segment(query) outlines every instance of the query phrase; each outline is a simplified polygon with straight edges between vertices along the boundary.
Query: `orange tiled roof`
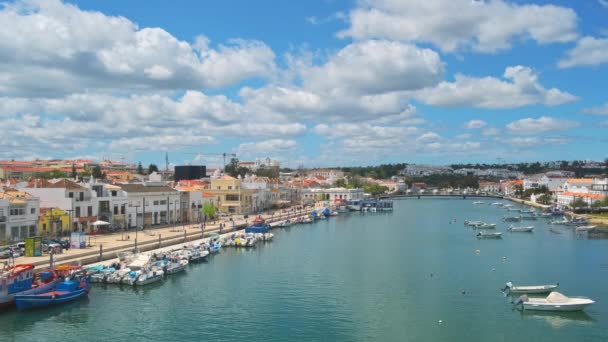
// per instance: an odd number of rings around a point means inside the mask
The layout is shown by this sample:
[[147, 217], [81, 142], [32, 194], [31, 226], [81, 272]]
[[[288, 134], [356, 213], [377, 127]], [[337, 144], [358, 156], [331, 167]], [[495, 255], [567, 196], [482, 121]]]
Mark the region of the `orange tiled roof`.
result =
[[589, 178], [571, 178], [566, 181], [569, 183], [592, 183], [593, 181], [593, 179]]
[[211, 193], [205, 192], [202, 194], [203, 198], [212, 198], [216, 197]]
[[603, 199], [605, 196], [601, 194], [587, 193], [578, 193], [570, 192], [566, 192], [559, 195], [564, 196], [580, 197], [595, 199]]

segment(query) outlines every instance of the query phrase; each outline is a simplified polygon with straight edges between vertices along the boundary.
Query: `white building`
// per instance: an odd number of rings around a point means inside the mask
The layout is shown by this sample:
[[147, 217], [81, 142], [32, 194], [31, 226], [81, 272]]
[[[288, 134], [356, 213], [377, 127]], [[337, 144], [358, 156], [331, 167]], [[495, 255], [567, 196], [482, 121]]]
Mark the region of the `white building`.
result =
[[73, 230], [82, 231], [86, 231], [92, 228], [91, 224], [97, 220], [98, 210], [98, 204], [97, 200], [92, 194], [92, 190], [67, 179], [62, 179], [54, 181], [50, 181], [43, 179], [36, 179], [29, 182], [22, 190], [27, 192], [40, 199], [40, 208], [59, 208], [71, 214]]
[[307, 188], [301, 190], [301, 200], [304, 202], [311, 202], [318, 199], [323, 200], [328, 200], [334, 202], [349, 201], [356, 200], [360, 200], [364, 199], [364, 191], [361, 189], [332, 188], [326, 189], [305, 189]]
[[413, 177], [427, 176], [431, 175], [440, 174], [450, 174], [454, 171], [451, 167], [447, 166], [420, 165], [413, 164], [408, 164], [400, 173], [401, 175]]
[[173, 224], [187, 220], [186, 213], [187, 203], [182, 203], [180, 192], [167, 186], [161, 185], [154, 185], [146, 183], [140, 183], [136, 184], [119, 184], [120, 188], [126, 193], [127, 199], [127, 221], [128, 227], [149, 227], [154, 225], [169, 224]]
[[0, 241], [20, 241], [28, 237], [32, 237], [38, 234], [37, 228], [38, 224], [39, 206], [39, 199], [26, 192], [6, 188], [8, 189], [0, 190]]

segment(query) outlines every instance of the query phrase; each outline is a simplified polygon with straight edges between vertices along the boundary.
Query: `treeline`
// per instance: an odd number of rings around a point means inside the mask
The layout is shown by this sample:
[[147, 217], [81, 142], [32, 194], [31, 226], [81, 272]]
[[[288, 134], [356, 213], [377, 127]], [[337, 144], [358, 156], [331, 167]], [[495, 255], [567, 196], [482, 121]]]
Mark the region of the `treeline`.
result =
[[369, 177], [376, 179], [386, 179], [397, 175], [406, 167], [407, 163], [398, 163], [396, 164], [384, 164], [376, 166], [354, 167], [345, 167], [339, 168], [343, 171], [349, 173], [354, 176]]
[[581, 177], [588, 174], [599, 174], [606, 173], [606, 169], [608, 168], [608, 159], [605, 159], [603, 167], [591, 168], [583, 167], [586, 165], [584, 161], [559, 161], [559, 166], [555, 166], [554, 162], [548, 163], [543, 163], [539, 162], [529, 163], [505, 164], [491, 164], [481, 163], [473, 164], [469, 163], [465, 164], [455, 164], [449, 165], [454, 169], [472, 168], [473, 169], [506, 169], [514, 171], [519, 171], [525, 174], [531, 174], [542, 173], [554, 170], [574, 171], [577, 177]]
[[412, 183], [419, 182], [423, 182], [432, 187], [443, 188], [447, 188], [451, 187], [454, 188], [479, 188], [479, 180], [476, 176], [471, 176], [448, 174], [437, 174], [433, 175], [418, 177], [408, 177], [405, 182], [411, 187]]

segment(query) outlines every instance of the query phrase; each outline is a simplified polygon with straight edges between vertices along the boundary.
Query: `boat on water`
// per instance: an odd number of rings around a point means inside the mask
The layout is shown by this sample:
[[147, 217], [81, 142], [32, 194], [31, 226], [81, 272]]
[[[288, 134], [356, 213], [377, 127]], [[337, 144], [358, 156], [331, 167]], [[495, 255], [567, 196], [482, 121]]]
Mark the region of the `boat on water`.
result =
[[506, 216], [508, 217], [503, 217], [502, 221], [503, 220], [505, 222], [520, 222], [522, 220], [522, 216]]
[[330, 216], [338, 216], [339, 214], [339, 212], [337, 211], [331, 211]]
[[533, 221], [537, 220], [537, 216], [535, 215], [531, 215], [529, 216], [522, 216], [522, 219], [525, 220], [533, 220]]
[[173, 255], [165, 264], [163, 271], [167, 274], [169, 275], [178, 273], [184, 271], [189, 262], [186, 260], [180, 259], [177, 255]]
[[565, 217], [562, 217], [562, 218], [558, 220], [554, 220], [550, 221], [550, 224], [557, 225], [565, 225], [571, 222]]
[[521, 304], [524, 310], [553, 311], [563, 312], [570, 311], [579, 311], [583, 310], [588, 306], [595, 303], [592, 299], [585, 297], [568, 297], [556, 291], [552, 291], [546, 298], [530, 298], [526, 295], [520, 296], [514, 304], [516, 306]]
[[209, 253], [214, 254], [219, 253], [221, 249], [222, 246], [220, 242], [214, 242], [216, 243], [211, 243], [209, 249]]
[[313, 223], [313, 219], [309, 217], [306, 217], [302, 219], [301, 222], [301, 223], [305, 224], [308, 224]]
[[507, 210], [510, 212], [521, 212], [521, 209], [517, 208], [508, 208]]
[[512, 204], [503, 204], [502, 207], [508, 209], [514, 207], [514, 205]]
[[512, 232], [533, 232], [534, 228], [533, 226], [513, 226], [511, 225], [507, 230], [507, 231]]
[[544, 285], [520, 286], [514, 286], [512, 282], [507, 282], [502, 290], [503, 292], [507, 292], [525, 294], [534, 294], [549, 293], [553, 291], [559, 287], [559, 282], [558, 284]]
[[528, 209], [524, 209], [520, 210], [521, 213], [528, 214], [535, 214], [536, 212], [536, 210], [532, 208]]
[[497, 239], [502, 237], [502, 233], [500, 232], [487, 232], [481, 231], [477, 233], [476, 236], [479, 239], [486, 238], [490, 238]]
[[504, 203], [500, 202], [495, 202], [491, 203], [492, 206], [496, 206], [500, 207], [504, 206]]
[[472, 228], [477, 229], [494, 229], [496, 228], [496, 224], [494, 223], [488, 223], [483, 222], [473, 225], [471, 225]]
[[33, 264], [18, 264], [14, 266], [2, 265], [0, 276], [0, 308], [11, 307], [15, 304], [15, 296], [20, 295], [33, 295], [46, 292], [52, 289], [57, 284], [57, 276], [55, 272], [51, 271], [40, 272], [36, 277], [33, 271], [35, 267]]
[[360, 199], [356, 201], [348, 201], [347, 203], [347, 207], [349, 211], [361, 211], [362, 208]]
[[292, 225], [292, 221], [288, 219], [286, 220], [284, 220], [278, 223], [277, 227], [282, 227], [282, 228], [291, 226]]
[[87, 297], [90, 290], [90, 284], [88, 280], [88, 276], [84, 272], [79, 274], [75, 274], [64, 281], [58, 282], [55, 287], [48, 291], [36, 294], [20, 294], [15, 296], [15, 304], [18, 310], [24, 310], [58, 305], [78, 300]]
[[587, 225], [588, 222], [586, 218], [582, 217], [578, 218], [575, 218], [569, 221], [566, 225], [571, 226], [582, 226]]
[[483, 224], [485, 222], [481, 221], [474, 221], [466, 220], [462, 223], [464, 223], [464, 225], [473, 227], [479, 225]]
[[473, 205], [481, 205], [486, 203], [482, 201], [481, 201], [475, 201], [474, 200]]
[[594, 225], [587, 225], [585, 226], [577, 226], [575, 229], [575, 231], [583, 232], [584, 231], [593, 231], [598, 226]]
[[251, 225], [245, 228], [245, 232], [248, 233], [263, 233], [261, 234], [267, 233], [271, 230], [269, 226], [264, 219], [260, 216], [259, 216], [257, 217], [256, 217]]

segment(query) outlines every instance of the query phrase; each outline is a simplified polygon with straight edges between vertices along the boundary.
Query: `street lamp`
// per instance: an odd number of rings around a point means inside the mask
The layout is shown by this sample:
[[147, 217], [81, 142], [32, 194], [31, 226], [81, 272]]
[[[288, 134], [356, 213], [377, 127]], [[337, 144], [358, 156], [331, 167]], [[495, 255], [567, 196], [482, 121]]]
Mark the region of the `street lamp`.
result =
[[138, 234], [138, 229], [139, 231], [138, 224], [138, 209], [140, 206], [139, 204], [135, 205], [129, 204], [129, 206], [137, 208], [136, 209], [136, 213], [135, 228], [136, 232], [135, 243], [135, 252], [137, 252]]

